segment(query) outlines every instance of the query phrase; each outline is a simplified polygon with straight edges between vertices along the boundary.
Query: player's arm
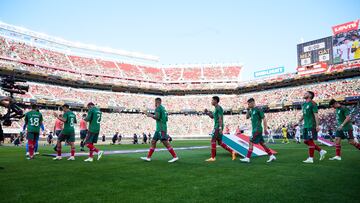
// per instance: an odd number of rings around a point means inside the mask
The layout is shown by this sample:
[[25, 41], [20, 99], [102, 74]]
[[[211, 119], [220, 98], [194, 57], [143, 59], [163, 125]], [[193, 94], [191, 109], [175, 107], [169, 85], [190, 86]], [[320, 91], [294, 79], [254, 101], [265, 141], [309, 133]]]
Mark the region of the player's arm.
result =
[[208, 111], [208, 109], [205, 109], [204, 112], [207, 116], [208, 115], [212, 120], [214, 117], [211, 111]]
[[316, 126], [316, 130], [319, 131], [320, 129], [319, 124], [319, 120], [318, 113], [314, 113], [315, 120]]
[[156, 110], [154, 114], [147, 113], [147, 116], [156, 120], [159, 120], [160, 119], [159, 115], [159, 111], [158, 113]]
[[61, 121], [65, 123], [67, 120], [67, 118], [63, 116], [61, 117], [55, 112], [54, 111], [54, 116]]
[[43, 132], [45, 131], [45, 128], [43, 123], [41, 121], [40, 127]]
[[43, 131], [45, 130], [43, 121], [43, 117], [41, 113], [40, 116], [40, 125]]
[[[56, 124], [54, 124], [53, 132], [55, 135], [56, 125]], [[56, 123], [56, 122], [55, 121], [55, 123]]]
[[316, 104], [313, 104], [312, 106], [312, 110], [315, 120], [316, 131], [318, 132], [320, 131], [320, 127], [318, 126], [320, 125], [318, 113], [318, 108]]
[[267, 124], [267, 120], [263, 111], [261, 110], [259, 110], [258, 113], [263, 122], [263, 126], [265, 135], [268, 135], [268, 130], [267, 132], [268, 127]]
[[269, 134], [268, 129], [267, 123], [267, 119], [264, 115], [263, 120], [263, 125], [265, 134], [268, 135]]
[[339, 126], [339, 130], [341, 130], [349, 121], [350, 123], [351, 118], [350, 115], [347, 115], [343, 123]]
[[67, 119], [63, 117], [57, 116], [56, 118], [65, 123], [67, 120]]
[[299, 124], [300, 126], [303, 120], [304, 120], [304, 116], [302, 114], [299, 120]]
[[223, 116], [224, 118], [223, 111], [221, 108], [220, 108], [216, 108], [215, 110], [215, 114], [219, 115], [218, 116], [219, 130], [222, 135], [223, 128], [223, 124], [222, 126], [223, 122]]
[[42, 121], [40, 127], [41, 128], [43, 136], [46, 136], [45, 127]]
[[302, 114], [299, 120], [299, 124], [300, 123], [303, 121], [304, 117]]
[[28, 118], [27, 113], [25, 116], [23, 128], [23, 131], [25, 131], [28, 123]]
[[247, 108], [246, 119], [249, 119], [251, 117], [250, 112], [249, 108], [248, 110]]
[[87, 123], [88, 122], [92, 120], [93, 111], [90, 110], [87, 115], [88, 116], [84, 119]]
[[43, 120], [43, 117], [41, 113], [40, 118], [40, 127], [42, 131], [44, 136], [45, 136], [45, 128]]
[[223, 129], [222, 130], [222, 126], [223, 116], [219, 116], [218, 123], [219, 121], [219, 129], [221, 133]]

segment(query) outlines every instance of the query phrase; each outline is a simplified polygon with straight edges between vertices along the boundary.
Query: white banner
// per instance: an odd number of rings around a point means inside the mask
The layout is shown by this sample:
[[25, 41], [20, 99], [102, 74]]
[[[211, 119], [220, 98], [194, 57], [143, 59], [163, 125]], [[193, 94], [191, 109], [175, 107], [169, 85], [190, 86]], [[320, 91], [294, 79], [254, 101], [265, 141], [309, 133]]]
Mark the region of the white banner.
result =
[[311, 64], [311, 58], [303, 58], [305, 59], [301, 59], [301, 66], [303, 66]]
[[319, 55], [319, 61], [322, 62], [330, 60], [330, 55], [329, 54], [325, 54], [323, 55]]
[[304, 49], [304, 52], [308, 52], [316, 50], [325, 48], [325, 42], [321, 42], [321, 43], [314, 44], [312, 45], [306, 46], [302, 49]]

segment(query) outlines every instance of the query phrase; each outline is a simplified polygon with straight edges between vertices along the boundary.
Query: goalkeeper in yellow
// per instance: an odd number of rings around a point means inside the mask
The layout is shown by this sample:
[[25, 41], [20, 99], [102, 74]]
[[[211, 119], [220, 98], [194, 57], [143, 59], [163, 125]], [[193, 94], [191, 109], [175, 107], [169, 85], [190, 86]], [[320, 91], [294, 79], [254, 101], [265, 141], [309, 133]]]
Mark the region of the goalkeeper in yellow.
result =
[[282, 142], [284, 144], [288, 144], [289, 142], [287, 135], [287, 127], [286, 129], [285, 125], [283, 125], [282, 130], [283, 139]]

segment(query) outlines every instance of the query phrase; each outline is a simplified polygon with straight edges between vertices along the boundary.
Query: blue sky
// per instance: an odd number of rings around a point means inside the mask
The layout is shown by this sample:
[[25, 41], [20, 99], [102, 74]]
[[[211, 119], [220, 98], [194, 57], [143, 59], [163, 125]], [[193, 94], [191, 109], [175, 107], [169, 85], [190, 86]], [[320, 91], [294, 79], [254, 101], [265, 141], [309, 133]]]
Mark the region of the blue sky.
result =
[[0, 20], [7, 23], [25, 27], [32, 30], [63, 38], [72, 41], [76, 41], [149, 54], [159, 56], [162, 64], [193, 63], [238, 62], [244, 63], [243, 79], [250, 79], [254, 71], [279, 66], [285, 66], [286, 72], [294, 72], [296, 67], [296, 46], [302, 37], [306, 42], [331, 35], [331, 26], [354, 20], [359, 18], [360, 1], [354, 0], [304, 0], [300, 1], [280, 0], [260, 0], [255, 1], [217, 0], [131, 0], [125, 1], [117, 0], [61, 0], [54, 1], [48, 0], [0, 0]]

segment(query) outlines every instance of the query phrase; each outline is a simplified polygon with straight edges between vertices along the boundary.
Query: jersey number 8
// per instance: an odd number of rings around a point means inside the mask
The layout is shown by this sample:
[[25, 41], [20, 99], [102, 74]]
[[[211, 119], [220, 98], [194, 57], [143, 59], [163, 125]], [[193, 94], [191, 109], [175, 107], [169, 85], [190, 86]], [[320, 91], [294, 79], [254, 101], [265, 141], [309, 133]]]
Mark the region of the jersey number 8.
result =
[[74, 118], [70, 118], [70, 126], [73, 127], [74, 125]]

